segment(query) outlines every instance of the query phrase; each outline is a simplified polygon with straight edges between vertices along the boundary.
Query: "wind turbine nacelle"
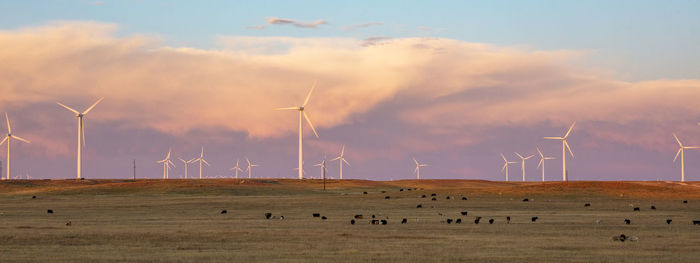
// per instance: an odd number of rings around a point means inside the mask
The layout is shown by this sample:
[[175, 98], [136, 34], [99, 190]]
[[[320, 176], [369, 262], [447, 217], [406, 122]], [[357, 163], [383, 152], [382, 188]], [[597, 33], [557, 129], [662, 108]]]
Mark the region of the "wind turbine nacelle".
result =
[[304, 109], [304, 107], [302, 106], [298, 108], [300, 109], [298, 110], [303, 111]]

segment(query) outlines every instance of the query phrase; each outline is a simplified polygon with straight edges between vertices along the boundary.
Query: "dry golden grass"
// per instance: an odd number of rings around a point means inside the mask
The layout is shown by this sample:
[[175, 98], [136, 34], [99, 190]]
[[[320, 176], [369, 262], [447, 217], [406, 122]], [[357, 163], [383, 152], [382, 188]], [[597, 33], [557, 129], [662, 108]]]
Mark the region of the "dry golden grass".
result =
[[[110, 180], [0, 181], [0, 261], [115, 262], [289, 261], [295, 262], [360, 261], [418, 262], [448, 261], [509, 262], [591, 262], [627, 261], [632, 262], [696, 262], [700, 255], [700, 226], [693, 226], [691, 221], [700, 219], [700, 195], [697, 183], [651, 182], [583, 182], [513, 183], [455, 180], [440, 180], [375, 182], [354, 180], [328, 182], [328, 191], [321, 191], [322, 183], [318, 181], [274, 180]], [[611, 236], [622, 234], [639, 236], [639, 242], [613, 242]], [[370, 225], [368, 218], [373, 214], [389, 221], [389, 225]], [[264, 212], [285, 216], [284, 220], [265, 220]], [[349, 222], [354, 214], [363, 214], [366, 218], [351, 226]], [[440, 223], [447, 218], [465, 220], [461, 225]], [[315, 211], [327, 216], [325, 221], [311, 216]], [[477, 226], [473, 222], [475, 215], [485, 218]], [[512, 216], [512, 224], [505, 224], [505, 216]], [[632, 219], [632, 225], [624, 225], [624, 218]], [[642, 211], [633, 213], [632, 206], [639, 206]], [[429, 200], [432, 193], [437, 193], [437, 201]], [[531, 216], [539, 216], [537, 223], [530, 222]], [[497, 220], [492, 226], [485, 222], [491, 218]], [[459, 211], [469, 211], [469, 216], [460, 216]], [[668, 217], [674, 220], [670, 226], [664, 222]], [[424, 190], [398, 191], [410, 187]], [[408, 218], [408, 224], [399, 224], [402, 218]], [[53, 209], [55, 214], [47, 214], [46, 209]], [[584, 208], [583, 203], [591, 203], [592, 207]], [[446, 195], [458, 197], [447, 201]], [[650, 205], [655, 205], [658, 210], [649, 210]], [[225, 208], [228, 214], [219, 214]]]

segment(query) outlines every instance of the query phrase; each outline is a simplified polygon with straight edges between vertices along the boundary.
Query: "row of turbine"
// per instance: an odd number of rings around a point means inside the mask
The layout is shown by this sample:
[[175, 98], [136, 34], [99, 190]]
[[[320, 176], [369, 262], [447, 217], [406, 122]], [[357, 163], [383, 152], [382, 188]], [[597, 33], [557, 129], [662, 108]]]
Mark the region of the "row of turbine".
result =
[[[566, 152], [567, 148], [573, 159], [574, 155], [566, 139], [571, 133], [576, 123], [575, 120], [563, 137], [544, 137], [544, 139], [555, 140], [562, 140], [562, 180], [567, 182], [566, 157]], [[538, 147], [535, 148], [540, 156], [540, 161], [537, 167], [542, 169], [542, 181], [545, 181], [544, 168], [544, 164], [545, 160], [556, 159], [553, 157], [545, 157], [544, 155]], [[535, 155], [530, 155], [526, 157], [516, 152], [514, 153], [521, 159], [522, 181], [525, 181], [525, 160], [532, 158]], [[501, 152], [501, 156], [505, 163], [501, 171], [505, 171], [505, 181], [508, 182], [509, 178], [508, 170], [509, 164], [516, 164], [517, 162], [508, 161], [506, 157]]]

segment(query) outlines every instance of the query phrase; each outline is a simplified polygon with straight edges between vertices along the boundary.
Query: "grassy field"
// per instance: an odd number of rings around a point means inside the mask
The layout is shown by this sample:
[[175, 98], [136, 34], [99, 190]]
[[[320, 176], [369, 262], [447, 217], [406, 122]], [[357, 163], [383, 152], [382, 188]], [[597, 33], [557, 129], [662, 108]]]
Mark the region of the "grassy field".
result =
[[[0, 262], [30, 261], [51, 262], [125, 262], [287, 261], [336, 262], [340, 261], [421, 262], [448, 261], [509, 262], [698, 262], [700, 258], [700, 226], [692, 225], [692, 220], [700, 220], [700, 183], [629, 182], [512, 183], [452, 180], [375, 182], [350, 180], [329, 182], [326, 192], [319, 181], [273, 180], [232, 180], [112, 180], [0, 181]], [[622, 234], [640, 237], [638, 242], [615, 242], [611, 237]], [[368, 218], [374, 214], [379, 219], [388, 219], [388, 225], [371, 225]], [[441, 222], [449, 218], [465, 220], [462, 224], [448, 224]], [[350, 221], [356, 213], [365, 217], [352, 226]], [[313, 218], [311, 213], [319, 213], [329, 219]], [[472, 223], [476, 216], [484, 217], [479, 225]], [[277, 218], [266, 220], [264, 215], [267, 211]], [[626, 218], [631, 220], [630, 226], [623, 223]], [[468, 216], [461, 216], [460, 211], [468, 211]], [[642, 211], [634, 212], [632, 207], [640, 207]], [[665, 222], [668, 218], [674, 220], [669, 226]], [[487, 222], [491, 217], [496, 221], [492, 225]], [[429, 199], [436, 192], [436, 202]], [[506, 225], [506, 215], [513, 219]], [[408, 224], [399, 223], [405, 217]], [[531, 223], [532, 216], [540, 219]]]

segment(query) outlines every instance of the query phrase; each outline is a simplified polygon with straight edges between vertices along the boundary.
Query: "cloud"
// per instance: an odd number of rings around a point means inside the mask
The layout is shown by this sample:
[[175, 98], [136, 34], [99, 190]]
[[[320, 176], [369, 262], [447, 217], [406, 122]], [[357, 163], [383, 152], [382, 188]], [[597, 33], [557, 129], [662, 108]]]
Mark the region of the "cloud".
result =
[[265, 26], [263, 25], [254, 25], [252, 26], [245, 26], [245, 29], [251, 29], [260, 30], [264, 30], [265, 28]]
[[370, 37], [362, 40], [360, 45], [363, 46], [371, 46], [381, 44], [391, 39], [391, 37]]
[[366, 22], [368, 23], [363, 23], [359, 24], [344, 26], [343, 29], [345, 31], [354, 31], [362, 28], [366, 28], [374, 26], [380, 26], [384, 24], [380, 22]]
[[302, 22], [297, 20], [281, 18], [273, 17], [271, 17], [266, 19], [267, 22], [272, 25], [292, 25], [296, 27], [305, 28], [311, 28], [315, 29], [316, 28], [320, 25], [327, 24], [327, 21], [323, 20], [317, 20], [313, 22]]

